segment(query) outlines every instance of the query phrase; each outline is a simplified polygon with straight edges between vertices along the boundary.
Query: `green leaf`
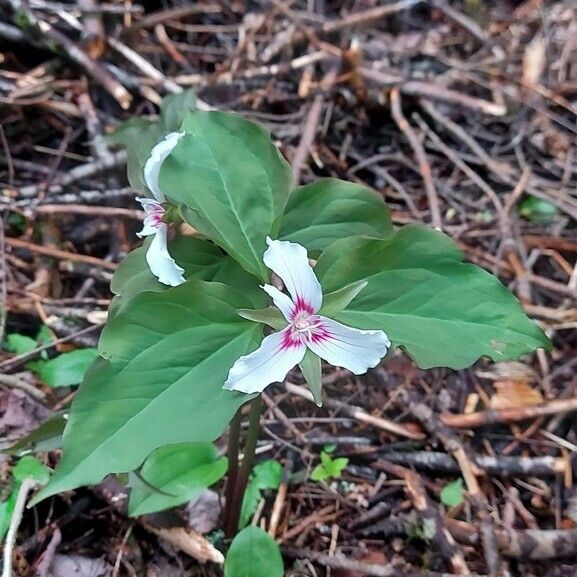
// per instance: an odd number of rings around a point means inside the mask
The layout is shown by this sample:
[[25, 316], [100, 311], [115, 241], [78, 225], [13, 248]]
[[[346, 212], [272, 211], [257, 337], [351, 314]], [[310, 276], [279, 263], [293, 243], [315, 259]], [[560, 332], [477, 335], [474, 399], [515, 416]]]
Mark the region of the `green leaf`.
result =
[[328, 317], [332, 317], [344, 310], [352, 301], [367, 285], [367, 281], [363, 279], [346, 286], [339, 290], [327, 294], [323, 296], [323, 302], [320, 313]]
[[[187, 236], [180, 236], [169, 242], [169, 251], [177, 263], [185, 269], [185, 279], [199, 279], [210, 281], [221, 282], [235, 288], [249, 299], [256, 306], [262, 306], [266, 299], [264, 291], [260, 289], [256, 280], [216, 245], [206, 240]], [[143, 246], [131, 252], [122, 260], [114, 274], [111, 284], [111, 290], [116, 296], [109, 311], [109, 318], [115, 316], [130, 299], [141, 292], [161, 292], [171, 289], [167, 285], [160, 283], [151, 272], [146, 260], [146, 252], [151, 241], [150, 237], [145, 240]]]
[[3, 542], [5, 538], [9, 528], [11, 519], [14, 511], [17, 498], [18, 490], [17, 486], [16, 489], [11, 492], [5, 501], [0, 501], [0, 542]]
[[[214, 445], [210, 443], [184, 443], [159, 448], [149, 456], [140, 470], [140, 474], [146, 483], [141, 483], [131, 491], [128, 508], [130, 516], [135, 516], [153, 513], [174, 507], [195, 499], [208, 487], [223, 477], [227, 468], [227, 457], [219, 457]], [[154, 491], [152, 487], [159, 490]]]
[[254, 396], [222, 390], [222, 386], [230, 368], [237, 359], [257, 347], [261, 330], [259, 325], [241, 319], [236, 312], [239, 307], [245, 307], [250, 303], [241, 295], [219, 283], [192, 280], [161, 293], [146, 292], [135, 296], [103, 331], [100, 346], [108, 361], [98, 362], [81, 385], [72, 405], [69, 420], [65, 430], [62, 460], [49, 485], [37, 496], [36, 501], [58, 492], [101, 481], [106, 474], [131, 471], [139, 467], [150, 453], [161, 446], [180, 443], [211, 441], [220, 436], [238, 408]]
[[441, 502], [445, 505], [449, 507], [455, 507], [463, 502], [463, 481], [460, 477], [456, 480], [446, 485], [442, 490], [440, 496]]
[[274, 223], [283, 212], [290, 190], [292, 177], [290, 167], [282, 157], [264, 129], [233, 114], [218, 112], [196, 112], [188, 115], [181, 127], [186, 133], [163, 164], [160, 173], [160, 188], [173, 200], [183, 204], [182, 216], [193, 227], [216, 242], [248, 271], [263, 280], [268, 279], [268, 272], [262, 261], [262, 256], [266, 248], [265, 237], [273, 233]]
[[299, 365], [305, 379], [311, 390], [315, 402], [320, 408], [322, 405], [322, 376], [321, 361], [319, 357], [307, 348], [307, 350], [303, 359]]
[[18, 355], [27, 353], [33, 350], [37, 347], [37, 343], [35, 339], [27, 336], [15, 333], [7, 334], [5, 344], [3, 348], [7, 351], [14, 353]]
[[179, 131], [183, 121], [189, 113], [195, 111], [197, 99], [194, 90], [186, 90], [179, 93], [169, 95], [164, 98], [160, 106], [161, 111], [160, 118], [160, 122], [165, 132], [167, 133]]
[[82, 381], [84, 374], [98, 356], [98, 351], [94, 348], [85, 348], [63, 353], [52, 359], [32, 361], [27, 364], [27, 368], [32, 369], [47, 386], [56, 387], [75, 385]]
[[46, 345], [51, 343], [56, 338], [54, 334], [50, 328], [46, 325], [41, 325], [38, 331], [36, 338], [37, 343], [41, 345]]
[[261, 491], [269, 489], [278, 489], [282, 478], [282, 466], [277, 460], [267, 460], [255, 466], [244, 494], [239, 523], [239, 527], [244, 527], [249, 523], [257, 508], [261, 495]]
[[159, 122], [155, 123], [145, 119], [135, 118], [127, 121], [119, 125], [114, 133], [106, 137], [109, 142], [123, 146], [127, 152], [127, 176], [131, 187], [138, 191], [142, 192], [147, 191], [147, 187], [144, 181], [143, 168], [150, 155], [152, 148], [167, 134]]
[[444, 366], [458, 369], [468, 367], [480, 357], [487, 356], [498, 361], [517, 358], [539, 347], [549, 347], [549, 341], [536, 323], [526, 317], [518, 301], [496, 278], [477, 266], [462, 262], [463, 255], [452, 240], [443, 234], [423, 226], [405, 226], [391, 238], [382, 240], [361, 238], [338, 241], [322, 254], [315, 268], [325, 292], [332, 291], [362, 279], [368, 280], [367, 286], [336, 319], [352, 327], [363, 329], [380, 329], [386, 332], [394, 344], [404, 347], [421, 368]]
[[19, 460], [12, 470], [13, 481], [9, 482], [12, 486], [10, 491], [6, 499], [0, 502], [0, 542], [4, 541], [6, 535], [8, 531], [15, 507], [20, 487], [22, 483], [25, 479], [30, 479], [35, 481], [40, 484], [46, 484], [50, 476], [50, 469], [37, 459], [31, 456], [25, 456]]
[[280, 311], [280, 310], [275, 307], [268, 307], [264, 309], [240, 309], [236, 312], [243, 318], [255, 322], [265, 324], [276, 330], [281, 330], [287, 327], [288, 323]]
[[12, 472], [14, 478], [17, 483], [21, 483], [26, 479], [31, 479], [40, 484], [47, 484], [50, 478], [50, 469], [35, 457], [31, 456], [23, 456], [17, 463]]
[[551, 222], [559, 212], [557, 207], [550, 202], [533, 196], [529, 196], [519, 204], [518, 210], [520, 215], [538, 224], [547, 224]]
[[66, 424], [65, 411], [59, 411], [52, 416], [33, 431], [2, 452], [7, 454], [16, 455], [25, 451], [44, 452], [52, 451], [61, 448], [62, 436]]
[[389, 209], [379, 194], [369, 188], [353, 183], [332, 178], [328, 178], [295, 189], [290, 197], [282, 223], [280, 238], [303, 244], [310, 250], [324, 250], [333, 242], [339, 239], [362, 235], [381, 238], [390, 236], [393, 232]]
[[257, 526], [249, 526], [244, 529], [234, 538], [227, 555], [224, 567], [224, 577], [284, 577], [284, 565], [278, 545], [271, 536]]
[[348, 464], [349, 460], [348, 458], [337, 458], [333, 459], [324, 449], [320, 455], [321, 463], [316, 466], [311, 473], [311, 480], [316, 481], [322, 481], [334, 478], [339, 478]]

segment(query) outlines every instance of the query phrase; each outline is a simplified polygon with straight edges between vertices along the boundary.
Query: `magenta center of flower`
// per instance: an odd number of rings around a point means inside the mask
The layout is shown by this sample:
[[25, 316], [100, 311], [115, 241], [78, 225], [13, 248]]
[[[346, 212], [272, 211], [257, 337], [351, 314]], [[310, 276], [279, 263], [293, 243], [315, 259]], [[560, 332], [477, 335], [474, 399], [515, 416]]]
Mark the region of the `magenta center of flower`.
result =
[[323, 322], [321, 317], [311, 312], [313, 307], [307, 306], [305, 310], [297, 310], [289, 326], [284, 332], [282, 346], [284, 350], [301, 346], [312, 342], [317, 343], [327, 340], [332, 336]]
[[165, 214], [165, 210], [160, 203], [151, 203], [145, 205], [146, 219], [151, 226], [158, 228], [163, 222], [163, 218]]

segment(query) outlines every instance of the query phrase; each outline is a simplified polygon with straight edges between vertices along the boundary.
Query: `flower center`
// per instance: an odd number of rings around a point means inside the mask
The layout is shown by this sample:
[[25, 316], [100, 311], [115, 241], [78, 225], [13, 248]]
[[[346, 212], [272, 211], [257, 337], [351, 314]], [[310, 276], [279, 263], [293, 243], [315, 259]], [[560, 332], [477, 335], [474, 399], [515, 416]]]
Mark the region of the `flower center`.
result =
[[159, 203], [150, 203], [145, 209], [149, 223], [154, 227], [158, 228], [163, 222], [163, 218], [165, 214], [165, 210], [163, 206]]
[[311, 329], [310, 316], [308, 313], [303, 312], [298, 314], [297, 314], [292, 323], [292, 325], [297, 332], [307, 332]]

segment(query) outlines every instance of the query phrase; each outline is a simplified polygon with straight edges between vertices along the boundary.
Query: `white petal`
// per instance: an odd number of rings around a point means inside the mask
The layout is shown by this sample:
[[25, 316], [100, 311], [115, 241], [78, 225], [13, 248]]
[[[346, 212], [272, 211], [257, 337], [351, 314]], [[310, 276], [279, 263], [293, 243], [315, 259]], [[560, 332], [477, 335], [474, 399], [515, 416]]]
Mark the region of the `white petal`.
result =
[[290, 323], [294, 315], [295, 306], [292, 300], [285, 294], [272, 285], [265, 284], [261, 287], [272, 299], [275, 306], [280, 310], [287, 321]]
[[309, 264], [307, 252], [305, 248], [299, 244], [286, 241], [272, 240], [267, 236], [268, 247], [263, 256], [263, 260], [266, 266], [275, 272], [282, 279], [296, 306], [301, 302], [311, 308], [310, 313], [320, 310], [322, 302], [322, 290], [319, 282], [312, 268]]
[[273, 333], [264, 338], [259, 348], [255, 351], [238, 359], [230, 370], [228, 377], [223, 387], [224, 389], [250, 393], [262, 392], [270, 384], [283, 381], [290, 370], [302, 360], [306, 351], [306, 346], [299, 342], [293, 342], [290, 338], [290, 327], [281, 331]]
[[316, 329], [312, 339], [307, 340], [307, 345], [311, 351], [334, 366], [343, 367], [358, 375], [365, 373], [368, 369], [376, 366], [385, 355], [391, 344], [386, 334], [381, 330], [374, 331], [354, 329], [320, 315], [320, 328]]
[[165, 210], [163, 206], [156, 200], [143, 197], [136, 197], [136, 201], [140, 203], [144, 210], [146, 215], [143, 221], [143, 229], [136, 235], [141, 238], [156, 233], [159, 227], [162, 223], [162, 217], [164, 216]]
[[153, 223], [149, 217], [145, 217], [142, 230], [140, 232], [136, 233], [138, 237], [142, 238], [156, 233], [158, 230], [158, 225]]
[[151, 153], [144, 167], [144, 179], [147, 186], [158, 202], [165, 202], [165, 195], [160, 189], [158, 184], [161, 165], [177, 144], [180, 139], [184, 136], [184, 132], [171, 132], [161, 141], [152, 148]]
[[146, 255], [146, 259], [151, 271], [158, 279], [162, 283], [171, 286], [177, 286], [185, 282], [183, 275], [184, 269], [177, 265], [173, 258], [169, 254], [167, 246], [167, 228], [166, 224], [162, 224], [157, 230], [148, 250]]

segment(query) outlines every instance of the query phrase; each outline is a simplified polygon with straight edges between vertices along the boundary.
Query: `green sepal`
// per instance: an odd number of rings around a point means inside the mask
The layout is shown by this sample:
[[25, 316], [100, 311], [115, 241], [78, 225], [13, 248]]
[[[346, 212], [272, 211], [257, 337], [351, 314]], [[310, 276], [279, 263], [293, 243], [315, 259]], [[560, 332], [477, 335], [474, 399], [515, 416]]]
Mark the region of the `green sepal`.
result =
[[368, 281], [363, 279], [350, 284], [342, 288], [327, 294], [323, 298], [323, 304], [321, 308], [320, 313], [326, 316], [331, 317], [339, 313], [347, 307], [353, 300], [367, 285]]
[[265, 324], [276, 330], [280, 330], [285, 329], [288, 323], [280, 311], [275, 307], [269, 307], [262, 309], [240, 309], [236, 312], [243, 318], [255, 322]]
[[304, 357], [299, 366], [308, 385], [309, 385], [315, 404], [320, 407], [322, 406], [322, 379], [321, 360], [318, 356], [308, 349], [307, 350]]

